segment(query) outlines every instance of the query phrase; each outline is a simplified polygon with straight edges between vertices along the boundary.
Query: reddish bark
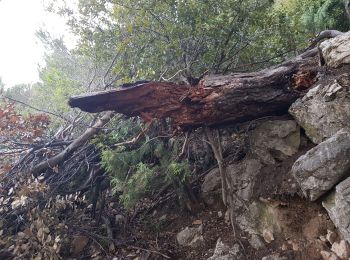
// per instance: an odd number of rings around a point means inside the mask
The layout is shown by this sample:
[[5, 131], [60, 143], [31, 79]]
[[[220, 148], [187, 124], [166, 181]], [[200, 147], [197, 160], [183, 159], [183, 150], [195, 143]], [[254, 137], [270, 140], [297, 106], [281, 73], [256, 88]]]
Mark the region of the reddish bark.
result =
[[[88, 112], [97, 112], [112, 110], [130, 117], [135, 116], [140, 116], [147, 121], [155, 119], [172, 118], [174, 124], [183, 128], [207, 125], [215, 125], [230, 122], [241, 122], [268, 115], [275, 115], [285, 113], [290, 105], [298, 98], [299, 94], [295, 88], [296, 82], [301, 82], [300, 75], [309, 75], [310, 79], [304, 81], [314, 82], [318, 64], [315, 49], [292, 60], [277, 66], [257, 72], [225, 75], [209, 75], [202, 79], [197, 86], [184, 85], [165, 82], [150, 82], [138, 86], [94, 93], [73, 97], [69, 101], [70, 106], [79, 108]], [[296, 81], [296, 74], [299, 80]]]

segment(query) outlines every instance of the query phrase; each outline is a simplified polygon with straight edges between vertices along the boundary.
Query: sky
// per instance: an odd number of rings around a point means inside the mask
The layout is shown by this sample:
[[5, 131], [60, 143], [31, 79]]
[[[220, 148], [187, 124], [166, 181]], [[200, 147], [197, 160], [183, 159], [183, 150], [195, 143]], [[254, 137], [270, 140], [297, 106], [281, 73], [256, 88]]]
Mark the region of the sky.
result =
[[44, 64], [43, 60], [44, 48], [38, 39], [36, 38], [35, 33], [39, 28], [44, 28], [48, 30], [50, 34], [56, 37], [63, 36], [68, 46], [73, 45], [74, 40], [62, 18], [55, 14], [50, 13], [44, 10], [44, 5], [43, 0], [0, 0], [0, 76], [5, 84], [6, 89], [7, 88], [17, 84], [26, 83], [33, 83], [39, 80], [38, 73], [38, 64]]

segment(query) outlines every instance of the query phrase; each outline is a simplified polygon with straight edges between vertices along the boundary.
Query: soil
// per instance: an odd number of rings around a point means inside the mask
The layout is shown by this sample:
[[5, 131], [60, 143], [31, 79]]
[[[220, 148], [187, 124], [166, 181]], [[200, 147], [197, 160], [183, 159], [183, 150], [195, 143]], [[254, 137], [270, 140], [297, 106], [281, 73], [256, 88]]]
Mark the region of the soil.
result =
[[[333, 231], [334, 227], [320, 203], [313, 204], [298, 197], [290, 197], [282, 200], [268, 198], [265, 202], [275, 209], [276, 217], [279, 221], [281, 233], [275, 235], [275, 240], [269, 244], [264, 242], [265, 246], [257, 251], [249, 244], [249, 234], [241, 231], [235, 225], [235, 231], [225, 218], [225, 209], [211, 209], [202, 204], [200, 210], [194, 214], [182, 211], [174, 199], [161, 206], [146, 216], [141, 215], [130, 223], [126, 232], [133, 240], [132, 246], [120, 246], [117, 253], [119, 259], [199, 259], [207, 259], [213, 255], [216, 243], [219, 238], [227, 245], [231, 247], [237, 242], [245, 259], [260, 259], [265, 256], [277, 253], [287, 259], [306, 260], [322, 259], [319, 252], [330, 247], [318, 237], [327, 234], [327, 228]], [[197, 227], [203, 225], [204, 246], [196, 248], [178, 246], [175, 236], [186, 227]], [[125, 233], [120, 233], [120, 238], [125, 239]], [[165, 255], [169, 258], [160, 255]]]

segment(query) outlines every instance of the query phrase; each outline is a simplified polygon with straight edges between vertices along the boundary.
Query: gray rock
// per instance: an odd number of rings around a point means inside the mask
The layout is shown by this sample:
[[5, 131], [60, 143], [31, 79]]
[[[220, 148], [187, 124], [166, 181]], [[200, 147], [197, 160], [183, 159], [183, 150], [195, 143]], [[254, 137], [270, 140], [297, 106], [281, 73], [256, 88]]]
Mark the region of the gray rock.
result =
[[222, 197], [221, 192], [222, 194], [221, 187], [221, 179], [220, 175], [219, 170], [220, 169], [216, 168], [212, 170], [205, 176], [204, 181], [201, 186], [201, 196], [205, 202], [205, 203], [209, 205], [213, 205], [217, 203]]
[[177, 241], [181, 246], [198, 247], [204, 244], [204, 239], [202, 234], [203, 230], [203, 228], [201, 224], [198, 228], [191, 228], [187, 227], [183, 230], [178, 233], [176, 237]]
[[322, 204], [326, 209], [331, 219], [339, 231], [348, 242], [350, 242], [350, 178], [346, 179], [337, 185], [335, 191], [326, 197]]
[[120, 230], [120, 229], [124, 228], [124, 227], [126, 223], [126, 219], [123, 215], [119, 214], [117, 215], [115, 215], [115, 227]]
[[[247, 159], [249, 158], [243, 160], [236, 164], [232, 164], [227, 167], [227, 174], [230, 185], [235, 194], [235, 201], [237, 206], [242, 206], [242, 200], [246, 201], [250, 201], [254, 193], [253, 189], [256, 179], [255, 177], [259, 174], [260, 171], [263, 166], [259, 160], [255, 159]], [[238, 195], [239, 199], [236, 199]]]
[[341, 85], [336, 81], [327, 85], [319, 85], [309, 90], [307, 94], [302, 98], [293, 103], [289, 109], [289, 113], [293, 116], [300, 126], [304, 129], [306, 134], [311, 140], [313, 142], [317, 144], [332, 136], [338, 131], [343, 128], [350, 130], [350, 101], [349, 88]]
[[229, 260], [236, 259], [234, 260], [245, 259], [240, 251], [240, 246], [237, 244], [233, 244], [235, 245], [231, 248], [223, 243], [221, 240], [221, 238], [219, 238], [216, 245], [213, 256], [212, 256], [206, 260]]
[[263, 241], [262, 240], [258, 235], [254, 234], [253, 234], [249, 240], [250, 245], [256, 250], [260, 250], [259, 249], [264, 247], [265, 246]]
[[268, 164], [274, 164], [276, 159], [279, 160], [283, 160], [291, 156], [297, 152], [300, 144], [300, 130], [298, 124], [293, 120], [275, 120], [273, 121], [267, 121], [258, 126], [250, 135], [250, 149], [251, 153], [258, 157], [263, 163]]
[[328, 66], [336, 68], [344, 64], [349, 64], [350, 62], [350, 32], [348, 32], [333, 38], [325, 41], [320, 44], [320, 49], [325, 62]]
[[299, 184], [305, 196], [312, 201], [317, 199], [333, 187], [338, 182], [349, 174], [350, 166], [350, 133], [344, 130], [340, 130], [335, 135], [311, 149], [304, 155], [298, 158], [292, 167], [291, 171]]
[[235, 215], [234, 215], [236, 223], [240, 228], [242, 230], [252, 235], [256, 234], [263, 235], [265, 230], [269, 230], [272, 234], [276, 233], [276, 234], [281, 232], [281, 228], [276, 213], [273, 208], [262, 202], [258, 201], [251, 201], [246, 203], [246, 207], [237, 208], [233, 211]]

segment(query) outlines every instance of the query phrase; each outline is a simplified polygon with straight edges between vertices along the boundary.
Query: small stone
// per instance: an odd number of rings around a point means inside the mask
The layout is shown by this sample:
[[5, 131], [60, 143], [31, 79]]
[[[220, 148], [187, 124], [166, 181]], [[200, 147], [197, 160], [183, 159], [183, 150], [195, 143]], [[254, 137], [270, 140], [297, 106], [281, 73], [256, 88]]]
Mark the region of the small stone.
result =
[[323, 242], [327, 242], [327, 240], [326, 236], [320, 236], [319, 239]]
[[288, 250], [288, 245], [284, 243], [283, 243], [281, 247], [282, 250], [284, 251]]
[[327, 251], [321, 251], [320, 253], [323, 259], [324, 260], [337, 260], [339, 259], [335, 253]]
[[341, 242], [334, 242], [331, 248], [332, 251], [341, 259], [348, 259], [350, 256], [350, 251], [348, 243], [344, 240], [339, 241]]
[[295, 251], [299, 251], [300, 249], [299, 244], [295, 242], [292, 242], [292, 249]]
[[222, 211], [218, 211], [218, 217], [221, 218], [222, 218], [223, 214]]
[[326, 239], [330, 242], [328, 243], [332, 244], [336, 241], [338, 236], [337, 235], [336, 233], [330, 230], [327, 230], [327, 232]]
[[272, 232], [272, 231], [265, 229], [263, 232], [263, 236], [264, 240], [268, 243], [270, 243], [274, 240], [274, 236]]
[[203, 223], [201, 219], [196, 219], [198, 220], [195, 220], [191, 223], [194, 225], [201, 225]]
[[126, 221], [125, 217], [123, 215], [119, 214], [120, 215], [116, 215], [115, 218], [115, 226], [119, 229], [120, 229], [125, 225]]
[[167, 219], [167, 215], [166, 214], [162, 215], [159, 219], [159, 221], [165, 221]]

